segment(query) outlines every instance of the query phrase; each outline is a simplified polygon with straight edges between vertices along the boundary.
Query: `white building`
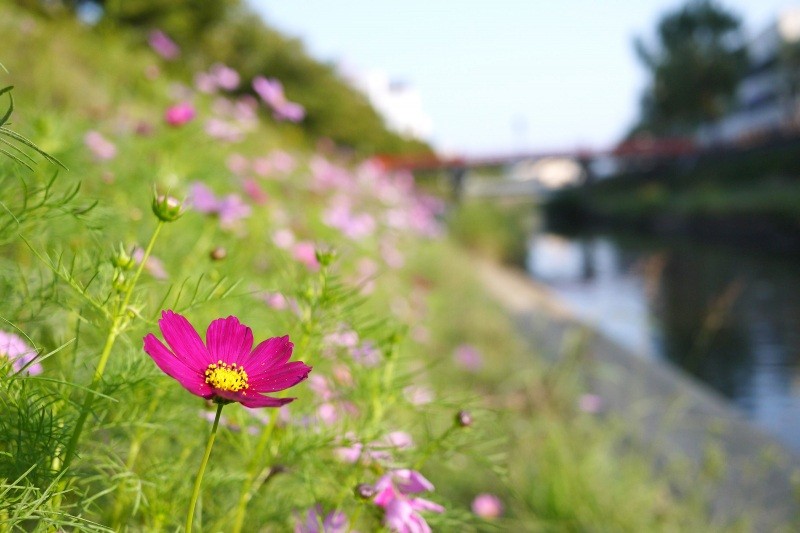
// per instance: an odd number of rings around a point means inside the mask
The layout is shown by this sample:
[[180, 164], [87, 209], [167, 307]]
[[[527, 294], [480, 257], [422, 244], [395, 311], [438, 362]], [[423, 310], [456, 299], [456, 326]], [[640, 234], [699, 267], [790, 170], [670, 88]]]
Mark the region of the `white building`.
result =
[[[716, 123], [701, 127], [698, 132], [698, 140], [703, 144], [736, 142], [745, 143], [769, 135], [800, 130], [800, 6], [783, 11], [774, 22], [755, 37], [747, 46], [750, 64], [747, 73], [737, 87], [735, 111], [724, 117]], [[795, 61], [789, 59], [793, 48]]]
[[376, 70], [355, 73], [352, 69], [342, 69], [345, 76], [359, 90], [366, 95], [372, 105], [383, 117], [388, 128], [406, 137], [424, 140], [429, 139], [433, 131], [433, 121], [423, 108], [421, 95], [416, 88], [405, 82], [391, 79], [384, 71]]

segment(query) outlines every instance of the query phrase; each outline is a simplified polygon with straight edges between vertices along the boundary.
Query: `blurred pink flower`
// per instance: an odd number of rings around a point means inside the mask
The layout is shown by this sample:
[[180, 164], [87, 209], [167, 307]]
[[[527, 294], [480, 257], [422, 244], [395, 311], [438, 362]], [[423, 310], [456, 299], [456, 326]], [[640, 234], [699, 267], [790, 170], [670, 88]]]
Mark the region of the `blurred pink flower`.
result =
[[373, 293], [375, 286], [375, 278], [378, 272], [379, 268], [377, 263], [371, 259], [366, 257], [359, 260], [357, 264], [357, 274], [353, 281], [354, 285], [360, 287], [361, 294], [367, 295]]
[[603, 406], [603, 400], [599, 395], [587, 393], [581, 395], [578, 400], [578, 408], [582, 411], [589, 414], [595, 414], [600, 412]]
[[289, 249], [295, 242], [295, 238], [294, 233], [290, 230], [286, 228], [276, 230], [273, 234], [272, 239], [276, 246], [283, 249]]
[[242, 181], [242, 187], [244, 191], [254, 204], [260, 205], [264, 204], [268, 200], [268, 196], [261, 187], [258, 182], [251, 178], [248, 178]]
[[454, 359], [456, 363], [466, 370], [474, 372], [479, 371], [483, 366], [484, 362], [481, 354], [477, 348], [469, 344], [461, 344], [454, 350]]
[[201, 182], [193, 182], [190, 187], [188, 202], [194, 210], [206, 214], [214, 214], [218, 209], [218, 200], [211, 189]]
[[232, 228], [238, 221], [249, 216], [252, 210], [250, 206], [243, 202], [241, 198], [235, 194], [230, 194], [222, 198], [217, 198], [214, 194], [207, 186], [200, 182], [195, 182], [190, 186], [190, 190], [188, 202], [194, 210], [206, 214], [213, 214], [219, 217], [221, 227], [228, 229]]
[[503, 514], [504, 508], [502, 501], [495, 495], [487, 493], [482, 493], [475, 497], [471, 505], [472, 512], [481, 518], [490, 519], [494, 519], [499, 517]]
[[154, 30], [149, 33], [148, 42], [153, 50], [164, 59], [169, 60], [177, 59], [180, 55], [180, 49], [176, 43], [171, 39], [161, 30]]
[[323, 516], [324, 512], [320, 504], [308, 510], [304, 519], [297, 517], [297, 521], [294, 529], [294, 533], [345, 533], [350, 531], [349, 523], [346, 515], [340, 511], [334, 511]]
[[84, 144], [91, 152], [95, 160], [100, 161], [112, 160], [117, 154], [117, 149], [114, 144], [97, 131], [88, 131], [84, 137]]
[[316, 417], [317, 421], [325, 425], [333, 425], [339, 418], [339, 414], [335, 404], [328, 402], [320, 404], [316, 411]]
[[433, 401], [434, 397], [433, 391], [427, 387], [416, 385], [410, 385], [412, 386], [405, 387], [403, 391], [406, 398], [412, 405], [423, 405], [431, 403]]
[[208, 94], [216, 92], [217, 88], [215, 79], [212, 75], [206, 72], [196, 72], [194, 79], [194, 84], [196, 89], [200, 92]]
[[319, 270], [319, 263], [316, 257], [316, 251], [314, 243], [307, 241], [302, 241], [295, 243], [292, 249], [292, 255], [294, 259], [302, 263], [310, 270], [315, 272], [315, 271]]
[[310, 377], [307, 383], [309, 388], [323, 401], [329, 401], [334, 398], [334, 394], [329, 382], [324, 376], [317, 374]]
[[436, 503], [420, 498], [409, 496], [420, 492], [431, 491], [435, 488], [429, 481], [416, 471], [404, 469], [391, 471], [380, 478], [375, 486], [377, 493], [373, 501], [385, 510], [384, 521], [385, 525], [397, 533], [430, 533], [431, 529], [418, 511], [444, 512], [444, 508]]
[[262, 99], [273, 111], [273, 115], [276, 120], [285, 120], [295, 122], [301, 121], [305, 115], [305, 109], [299, 104], [289, 101], [285, 96], [281, 82], [275, 79], [266, 78], [262, 76], [258, 76], [252, 80], [252, 87]]
[[351, 212], [349, 200], [342, 197], [338, 197], [333, 200], [333, 204], [323, 213], [322, 219], [325, 224], [340, 231], [349, 238], [355, 240], [360, 240], [372, 234], [376, 227], [375, 219], [370, 215], [365, 213], [355, 214]]
[[296, 167], [296, 162], [294, 157], [288, 152], [281, 150], [274, 150], [269, 156], [270, 163], [275, 170], [284, 173], [291, 173]]
[[243, 130], [239, 125], [217, 118], [210, 118], [206, 122], [204, 127], [206, 134], [215, 139], [225, 142], [235, 143], [241, 141], [245, 135]]
[[380, 350], [376, 347], [372, 341], [367, 340], [351, 350], [351, 354], [354, 360], [367, 367], [372, 367], [376, 365], [380, 362], [381, 354]]
[[[144, 267], [153, 277], [160, 280], [164, 280], [169, 277], [162, 261], [151, 254], [147, 260]], [[140, 264], [144, 256], [144, 248], [136, 247], [133, 251], [132, 256], [136, 263]]]
[[324, 344], [329, 346], [344, 347], [352, 349], [358, 345], [359, 337], [357, 333], [343, 324], [341, 324], [336, 331], [328, 334], [324, 337]]
[[41, 364], [34, 361], [38, 353], [21, 337], [14, 333], [5, 332], [0, 330], [0, 358], [10, 361], [12, 368], [14, 372], [19, 372], [25, 369], [25, 373], [29, 375], [38, 375], [42, 373], [43, 369]]
[[380, 242], [380, 250], [382, 258], [386, 265], [395, 269], [400, 268], [405, 264], [405, 260], [404, 256], [391, 241], [385, 239]]
[[215, 63], [209, 70], [210, 75], [213, 77], [217, 87], [227, 91], [235, 90], [239, 86], [240, 80], [239, 73], [234, 69], [221, 63]]
[[277, 292], [273, 293], [269, 293], [263, 298], [269, 307], [276, 310], [282, 310], [286, 309], [288, 304], [286, 299], [283, 294]]
[[310, 161], [309, 166], [312, 173], [313, 185], [315, 189], [322, 190], [338, 189], [352, 191], [353, 179], [350, 173], [345, 169], [332, 163], [322, 156], [316, 155]]
[[187, 102], [183, 102], [169, 107], [165, 112], [165, 121], [171, 126], [181, 126], [193, 120], [196, 115], [195, 109], [191, 103]]
[[240, 196], [236, 194], [229, 194], [222, 199], [219, 204], [218, 213], [221, 227], [229, 229], [233, 227], [238, 221], [251, 216], [252, 208], [242, 200]]

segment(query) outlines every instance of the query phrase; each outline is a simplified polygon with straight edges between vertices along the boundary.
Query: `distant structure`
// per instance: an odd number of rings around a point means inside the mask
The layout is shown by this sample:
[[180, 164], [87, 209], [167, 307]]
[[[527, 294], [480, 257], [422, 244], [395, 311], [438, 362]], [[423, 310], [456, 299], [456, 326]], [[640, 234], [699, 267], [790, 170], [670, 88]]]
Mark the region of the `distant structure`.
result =
[[762, 140], [770, 135], [793, 134], [800, 132], [800, 6], [784, 10], [774, 22], [755, 37], [747, 46], [750, 63], [746, 74], [737, 87], [735, 110], [715, 123], [705, 125], [698, 129], [697, 140], [701, 145], [724, 144], [748, 144]]
[[384, 72], [379, 70], [371, 70], [364, 72], [350, 72], [346, 74], [352, 85], [366, 95], [373, 107], [379, 112], [386, 122], [388, 128], [405, 137], [422, 140], [430, 139], [433, 129], [433, 122], [429, 115], [424, 111], [421, 96], [417, 89], [407, 82], [398, 80], [392, 79]]

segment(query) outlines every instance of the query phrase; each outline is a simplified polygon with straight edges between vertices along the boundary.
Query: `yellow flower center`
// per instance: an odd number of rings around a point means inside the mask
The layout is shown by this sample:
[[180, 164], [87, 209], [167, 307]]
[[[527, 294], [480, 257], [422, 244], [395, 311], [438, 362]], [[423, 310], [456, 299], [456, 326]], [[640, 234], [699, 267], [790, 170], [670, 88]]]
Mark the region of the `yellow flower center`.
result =
[[219, 360], [217, 363], [210, 364], [205, 371], [205, 382], [216, 389], [234, 392], [249, 388], [248, 381], [248, 376], [243, 367], [234, 363], [230, 365]]

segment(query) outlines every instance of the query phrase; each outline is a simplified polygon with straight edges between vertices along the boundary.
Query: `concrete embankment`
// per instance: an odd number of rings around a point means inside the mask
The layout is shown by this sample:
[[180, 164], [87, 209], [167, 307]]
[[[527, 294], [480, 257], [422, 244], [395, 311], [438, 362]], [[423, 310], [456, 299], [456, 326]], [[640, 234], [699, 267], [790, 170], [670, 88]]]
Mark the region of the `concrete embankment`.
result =
[[583, 332], [588, 338], [582, 371], [589, 391], [600, 395], [607, 416], [624, 420], [633, 438], [652, 451], [658, 468], [675, 471], [675, 466], [681, 465], [685, 476], [696, 476], [699, 487], [701, 473], [713, 467], [713, 489], [709, 495], [710, 515], [716, 527], [737, 524], [753, 531], [797, 531], [800, 527], [796, 486], [800, 477], [800, 456], [756, 428], [714, 392], [662, 362], [629, 352], [577, 320], [565, 305], [523, 273], [478, 260], [475, 266], [487, 289], [513, 317], [520, 331], [543, 353], [557, 354], [567, 333]]

